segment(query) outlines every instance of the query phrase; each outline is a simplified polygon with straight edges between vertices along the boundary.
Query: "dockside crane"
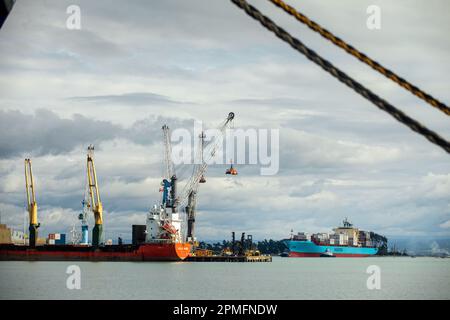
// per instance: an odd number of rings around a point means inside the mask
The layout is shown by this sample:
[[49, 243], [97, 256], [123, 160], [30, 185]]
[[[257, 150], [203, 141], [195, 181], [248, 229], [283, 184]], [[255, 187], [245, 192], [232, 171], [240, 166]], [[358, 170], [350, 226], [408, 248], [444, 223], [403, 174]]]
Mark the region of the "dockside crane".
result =
[[232, 127], [232, 123], [235, 115], [233, 112], [230, 112], [227, 117], [217, 129], [220, 135], [215, 135], [208, 143], [204, 143], [205, 136], [203, 131], [200, 136], [201, 156], [201, 162], [194, 168], [193, 173], [184, 188], [179, 198], [176, 202], [176, 204], [183, 208], [184, 207], [187, 217], [187, 230], [186, 241], [194, 242], [196, 209], [197, 203], [197, 198], [199, 183], [204, 183], [205, 181], [204, 175], [210, 161], [215, 155], [222, 143], [222, 139], [226, 129]]
[[78, 218], [81, 222], [81, 233], [80, 244], [84, 245], [88, 245], [88, 238], [89, 240], [88, 232], [89, 228], [88, 223], [88, 215], [90, 214], [89, 195], [88, 187], [87, 186], [84, 199], [82, 201], [82, 205], [83, 211], [78, 216]]
[[176, 199], [177, 193], [177, 176], [176, 176], [174, 164], [172, 160], [172, 152], [170, 138], [170, 130], [167, 125], [163, 125], [162, 129], [163, 131], [164, 155], [164, 171], [162, 185], [163, 193], [162, 206], [168, 208], [172, 208], [173, 213], [177, 212]]
[[27, 200], [27, 207], [29, 215], [29, 247], [36, 247], [36, 241], [38, 237], [38, 229], [40, 225], [37, 220], [37, 207], [34, 184], [31, 161], [30, 159], [25, 159], [25, 177]]
[[87, 173], [89, 201], [88, 205], [91, 209], [94, 215], [95, 225], [93, 229], [92, 238], [92, 245], [96, 247], [100, 244], [103, 228], [103, 219], [102, 221], [103, 208], [100, 196], [96, 171], [94, 161], [94, 146], [90, 145], [88, 148], [87, 157]]
[[[187, 224], [186, 241], [195, 243], [194, 232], [197, 196], [199, 184], [207, 182], [204, 176], [209, 162], [215, 155], [218, 149], [223, 142], [222, 138], [227, 128], [231, 127], [234, 117], [234, 113], [230, 112], [227, 117], [217, 129], [218, 134], [214, 135], [211, 140], [205, 143], [206, 136], [203, 131], [199, 136], [200, 141], [197, 158], [201, 161], [196, 163], [193, 169], [192, 174], [183, 188], [180, 197], [177, 192], [177, 177], [172, 159], [172, 153], [170, 137], [170, 131], [167, 125], [162, 126], [163, 133], [164, 153], [164, 166], [163, 179], [161, 183], [162, 199], [161, 207], [165, 210], [169, 207], [173, 213], [177, 213], [179, 208], [184, 208], [187, 219]], [[172, 235], [177, 232], [169, 223], [163, 222], [162, 228]]]

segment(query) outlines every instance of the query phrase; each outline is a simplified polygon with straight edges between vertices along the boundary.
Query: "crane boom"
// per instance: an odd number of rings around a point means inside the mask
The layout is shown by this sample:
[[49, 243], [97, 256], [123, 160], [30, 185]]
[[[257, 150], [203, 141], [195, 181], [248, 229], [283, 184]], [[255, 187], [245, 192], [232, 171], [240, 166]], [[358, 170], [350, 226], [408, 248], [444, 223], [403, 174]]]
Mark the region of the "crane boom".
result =
[[209, 162], [215, 155], [219, 147], [222, 142], [222, 137], [225, 131], [230, 125], [234, 118], [234, 113], [230, 112], [227, 117], [225, 121], [217, 128], [220, 133], [220, 136], [215, 136], [207, 143], [202, 143], [204, 149], [202, 155], [202, 160], [201, 162], [194, 171], [188, 182], [183, 189], [181, 196], [178, 200], [178, 204], [182, 207], [187, 204], [190, 195], [192, 191], [196, 191], [200, 180], [206, 171]]
[[164, 124], [162, 128], [163, 132], [163, 136], [164, 150], [165, 150], [164, 155], [164, 162], [165, 166], [164, 179], [171, 179], [174, 174], [175, 176], [175, 172], [174, 165], [172, 159], [172, 152], [170, 138], [170, 130], [168, 126]]
[[35, 247], [36, 243], [36, 239], [38, 238], [38, 229], [40, 225], [37, 220], [37, 206], [34, 186], [34, 182], [33, 178], [31, 160], [29, 159], [25, 159], [25, 181], [27, 197], [27, 208], [29, 215], [29, 247]]
[[194, 241], [194, 233], [196, 210], [198, 189], [201, 179], [204, 179], [204, 175], [208, 166], [209, 161], [214, 157], [222, 141], [222, 137], [225, 131], [231, 124], [234, 118], [234, 113], [230, 111], [225, 121], [217, 128], [221, 135], [215, 136], [209, 142], [205, 144], [204, 141], [205, 136], [203, 131], [200, 136], [201, 141], [200, 143], [202, 150], [200, 151], [201, 159], [200, 163], [194, 168], [193, 173], [188, 182], [185, 186], [181, 194], [182, 196], [177, 201], [178, 205], [183, 208], [186, 205], [185, 209], [187, 216], [187, 240]]
[[100, 196], [96, 171], [94, 161], [94, 146], [90, 145], [88, 148], [87, 159], [87, 172], [89, 200], [89, 204], [94, 215], [95, 225], [93, 229], [92, 244], [94, 246], [98, 246], [100, 243], [102, 234], [103, 224], [102, 216], [103, 212], [103, 208]]
[[[175, 173], [175, 167], [172, 158], [172, 153], [170, 137], [170, 130], [167, 125], [163, 125], [162, 128], [163, 132], [164, 154], [164, 169], [162, 185], [163, 189], [163, 196], [162, 203], [164, 207], [171, 208], [173, 213], [177, 212], [177, 207], [175, 201], [176, 197], [177, 185], [177, 177]], [[169, 193], [169, 188], [170, 190], [170, 196]]]

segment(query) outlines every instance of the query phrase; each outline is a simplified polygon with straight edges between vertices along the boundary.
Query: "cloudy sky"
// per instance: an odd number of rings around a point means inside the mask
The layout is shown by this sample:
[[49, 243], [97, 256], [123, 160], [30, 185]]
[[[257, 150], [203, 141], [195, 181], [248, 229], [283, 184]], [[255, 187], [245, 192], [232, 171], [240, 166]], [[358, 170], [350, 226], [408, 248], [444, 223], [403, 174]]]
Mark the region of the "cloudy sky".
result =
[[[254, 166], [238, 166], [239, 175], [232, 178], [224, 175], [225, 166], [211, 167], [199, 194], [197, 236], [202, 239], [228, 239], [231, 231], [252, 233], [256, 239], [286, 237], [290, 231], [327, 231], [347, 217], [359, 227], [390, 236], [450, 236], [450, 160], [448, 154], [405, 127], [314, 65], [252, 20], [229, 1], [192, 0], [144, 1], [81, 1], [19, 0], [0, 32], [0, 204], [2, 222], [23, 229], [25, 201], [23, 158], [32, 157], [42, 233], [65, 232], [78, 222], [85, 185], [85, 152], [89, 143], [96, 145], [96, 161], [104, 210], [106, 237], [129, 236], [132, 224], [144, 224], [147, 210], [161, 197], [158, 191], [162, 172], [161, 125], [167, 123], [172, 128], [192, 128], [194, 119], [214, 128], [231, 110], [236, 113], [235, 127], [280, 129], [280, 170], [276, 176], [260, 176]], [[420, 1], [290, 0], [290, 4], [389, 68], [444, 102], [449, 103], [450, 73], [449, 2], [445, 0]], [[251, 0], [254, 5], [309, 46], [375, 92], [446, 138], [450, 140], [450, 120], [441, 113], [338, 49], [265, 0]], [[67, 7], [75, 3], [81, 7], [81, 30], [66, 29]], [[381, 7], [381, 30], [368, 30], [366, 9], [371, 3]]]

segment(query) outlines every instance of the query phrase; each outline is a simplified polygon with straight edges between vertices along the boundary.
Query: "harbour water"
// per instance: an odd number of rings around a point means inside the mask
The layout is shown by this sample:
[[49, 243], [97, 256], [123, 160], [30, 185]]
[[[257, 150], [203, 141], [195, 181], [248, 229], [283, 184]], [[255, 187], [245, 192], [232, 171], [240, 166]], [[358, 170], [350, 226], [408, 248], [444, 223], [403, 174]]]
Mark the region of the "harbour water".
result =
[[[0, 299], [450, 299], [450, 259], [437, 258], [383, 257], [357, 258], [286, 258], [274, 257], [272, 263], [183, 262], [0, 262]], [[70, 265], [79, 265], [81, 289], [68, 289], [67, 280], [70, 275], [65, 272]], [[371, 274], [367, 273], [367, 268], [372, 265], [378, 266], [380, 273], [380, 289], [368, 290], [367, 281]]]

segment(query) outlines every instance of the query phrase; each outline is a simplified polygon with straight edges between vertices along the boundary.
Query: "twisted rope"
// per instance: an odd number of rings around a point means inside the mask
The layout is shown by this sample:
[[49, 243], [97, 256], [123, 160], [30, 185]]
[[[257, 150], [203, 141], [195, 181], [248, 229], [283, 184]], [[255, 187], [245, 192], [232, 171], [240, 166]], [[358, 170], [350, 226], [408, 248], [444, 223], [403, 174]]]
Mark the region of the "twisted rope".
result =
[[384, 67], [377, 62], [373, 60], [363, 53], [322, 27], [318, 24], [310, 19], [306, 16], [281, 0], [268, 0], [289, 14], [295, 17], [300, 22], [306, 25], [311, 29], [318, 33], [323, 37], [329, 40], [333, 43], [372, 68], [385, 76], [412, 93], [432, 106], [440, 110], [445, 114], [450, 116], [450, 108], [429, 94], [426, 93], [419, 88], [413, 85], [390, 70]]
[[328, 61], [324, 59], [315, 52], [307, 47], [300, 41], [293, 37], [254, 7], [250, 5], [244, 0], [230, 0], [235, 4], [246, 12], [250, 16], [258, 21], [265, 27], [296, 50], [318, 65], [323, 69], [355, 91], [356, 92], [370, 101], [380, 109], [388, 113], [397, 120], [424, 137], [434, 144], [438, 145], [448, 153], [450, 153], [450, 142], [446, 140], [433, 131], [427, 128], [392, 105], [372, 92], [337, 68]]

